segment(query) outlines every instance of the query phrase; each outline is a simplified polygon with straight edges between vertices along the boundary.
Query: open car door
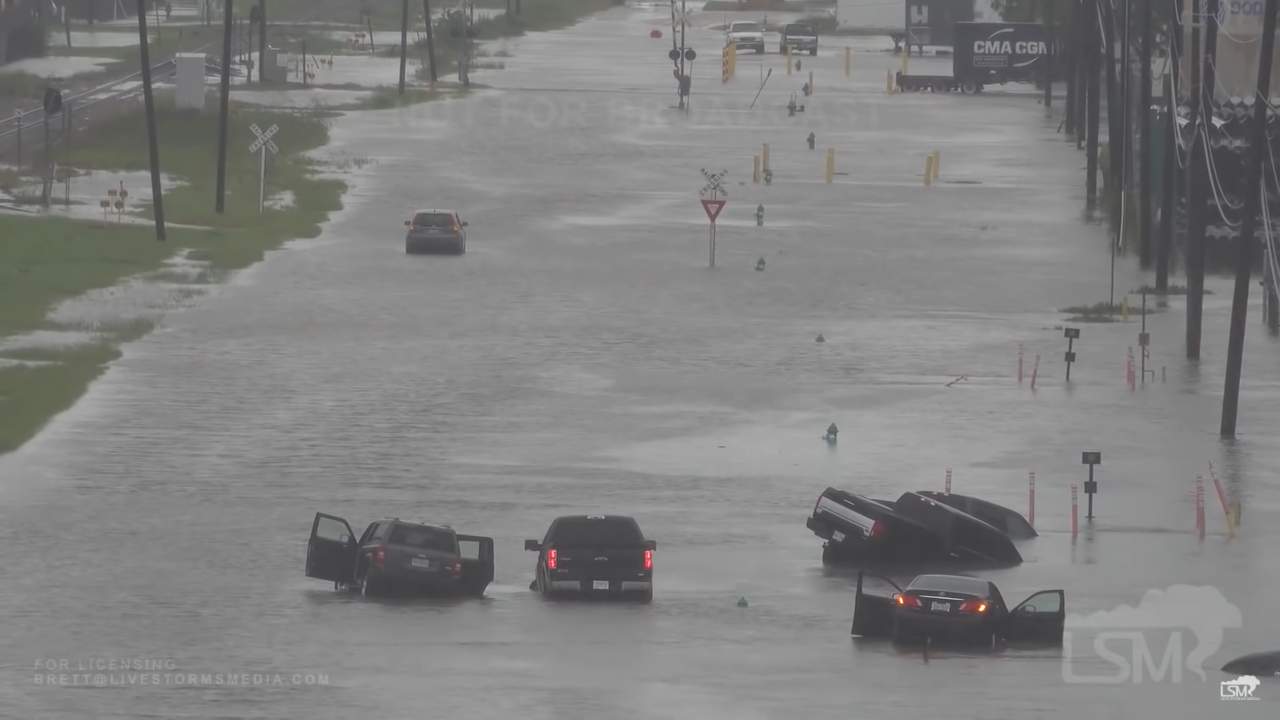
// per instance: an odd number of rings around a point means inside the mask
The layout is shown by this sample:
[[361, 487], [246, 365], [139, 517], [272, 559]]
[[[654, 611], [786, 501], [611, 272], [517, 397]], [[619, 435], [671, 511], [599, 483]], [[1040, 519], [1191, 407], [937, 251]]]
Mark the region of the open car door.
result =
[[[855, 605], [851, 630], [852, 635], [867, 637], [891, 637], [893, 629], [893, 601], [892, 597], [864, 594], [863, 589], [863, 573], [859, 571], [855, 593]], [[896, 583], [884, 578], [897, 589]]]
[[1063, 590], [1045, 590], [1033, 594], [1013, 609], [1006, 618], [1004, 632], [1005, 639], [1011, 642], [1062, 645], [1065, 620], [1065, 594]]
[[462, 565], [462, 585], [466, 593], [473, 595], [483, 595], [487, 585], [491, 583], [494, 577], [494, 543], [493, 538], [458, 534], [457, 537]]
[[345, 519], [322, 513], [316, 513], [309, 541], [305, 565], [305, 574], [309, 577], [333, 581], [337, 583], [353, 582], [358, 547], [351, 528]]

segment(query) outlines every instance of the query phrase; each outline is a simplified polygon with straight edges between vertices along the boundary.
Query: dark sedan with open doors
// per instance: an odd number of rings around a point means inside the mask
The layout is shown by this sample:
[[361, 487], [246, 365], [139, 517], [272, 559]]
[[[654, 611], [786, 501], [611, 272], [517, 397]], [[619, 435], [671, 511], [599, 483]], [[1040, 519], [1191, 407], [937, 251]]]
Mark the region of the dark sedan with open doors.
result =
[[337, 589], [359, 589], [362, 595], [405, 593], [481, 596], [494, 576], [493, 539], [486, 537], [458, 534], [452, 528], [390, 518], [371, 523], [357, 541], [346, 519], [318, 512], [314, 519], [304, 568], [308, 577], [332, 581]]
[[1000, 642], [1055, 645], [1061, 645], [1065, 620], [1065, 593], [1061, 590], [1043, 590], [1035, 593], [1010, 610], [993, 581], [968, 576], [935, 574], [918, 575], [903, 588], [886, 579], [898, 592], [888, 596], [863, 593], [863, 577], [860, 572], [855, 595], [855, 607], [851, 633], [865, 637], [889, 637], [899, 643], [917, 643], [925, 640], [952, 641], [994, 647]]
[[409, 254], [426, 253], [444, 253], [461, 255], [466, 253], [468, 223], [462, 220], [455, 210], [425, 209], [414, 213], [412, 219], [406, 221], [405, 251]]
[[553, 521], [542, 541], [525, 540], [525, 550], [539, 553], [532, 588], [545, 597], [561, 593], [576, 593], [586, 597], [602, 596], [613, 598], [632, 596], [644, 602], [652, 601], [655, 542], [644, 537], [637, 522], [631, 517], [616, 515], [578, 515], [559, 517]]

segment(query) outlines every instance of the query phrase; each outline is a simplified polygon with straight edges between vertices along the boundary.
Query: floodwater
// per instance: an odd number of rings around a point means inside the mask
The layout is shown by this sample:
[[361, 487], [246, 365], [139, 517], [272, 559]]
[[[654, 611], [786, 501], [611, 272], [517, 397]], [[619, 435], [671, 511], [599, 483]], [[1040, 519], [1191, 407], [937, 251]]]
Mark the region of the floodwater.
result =
[[[848, 81], [838, 38], [789, 78], [776, 55], [740, 58], [736, 80], [720, 84], [716, 32], [696, 31], [693, 112], [674, 112], [668, 41], [646, 37], [666, 20], [662, 10], [619, 8], [567, 30], [507, 41], [507, 69], [483, 74], [489, 88], [463, 99], [336, 120], [332, 154], [373, 161], [347, 173], [353, 192], [320, 238], [289, 245], [136, 341], [79, 403], [22, 450], [0, 459], [0, 541], [5, 549], [0, 715], [18, 717], [525, 717], [694, 718], [853, 717], [1274, 717], [1280, 685], [1264, 681], [1257, 702], [1221, 704], [1218, 666], [1236, 654], [1280, 647], [1274, 553], [1280, 509], [1277, 341], [1250, 319], [1239, 441], [1225, 445], [1216, 438], [1230, 285], [1211, 279], [1203, 361], [1183, 361], [1181, 301], [1149, 319], [1155, 380], [1130, 391], [1123, 364], [1139, 324], [1084, 325], [1069, 386], [1063, 381], [1061, 307], [1107, 299], [1110, 266], [1104, 227], [1081, 221], [1082, 159], [1030, 94], [1013, 88], [979, 97], [884, 94], [888, 55], [858, 52]], [[819, 544], [802, 523], [827, 484], [879, 495], [941, 486], [948, 467], [956, 489], [1025, 509], [1027, 472], [1037, 472], [1039, 538], [1023, 545], [1024, 565], [988, 573], [1012, 602], [1040, 588], [1064, 588], [1072, 615], [1110, 611], [1176, 585], [1206, 586], [1230, 605], [1200, 605], [1156, 628], [1130, 613], [1118, 628], [1149, 643], [1155, 664], [1178, 636], [1188, 660], [1125, 674], [1094, 631], [1070, 628], [1071, 648], [921, 655], [849, 637], [853, 577], [821, 568]], [[313, 512], [342, 514], [358, 528], [380, 516], [422, 518], [496, 538], [498, 576], [483, 600], [456, 603], [364, 601], [301, 575]], [[633, 514], [659, 546], [654, 604], [545, 603], [527, 590], [534, 560], [521, 547], [559, 514], [588, 511]], [[471, 224], [467, 256], [405, 257], [400, 222], [413, 207], [456, 207]], [[1211, 463], [1244, 511], [1238, 536], [1230, 540], [1210, 485], [1207, 539], [1196, 541], [1190, 490]], [[1101, 450], [1096, 520], [1071, 539], [1068, 484], [1084, 481], [1081, 450]], [[728, 170], [715, 269], [709, 268], [700, 168]], [[156, 678], [109, 672], [106, 687], [49, 677], [43, 668], [100, 669], [107, 660], [144, 662]], [[794, 119], [782, 107], [812, 68], [818, 91]], [[770, 142], [773, 184], [751, 184], [752, 155]], [[1115, 267], [1121, 294], [1144, 282], [1132, 258]], [[941, 151], [940, 181], [922, 187], [924, 156]], [[1039, 354], [1036, 389], [1014, 377], [1021, 343], [1028, 373]], [[836, 148], [836, 181], [823, 183], [824, 148]], [[754, 109], [749, 109], [761, 65], [774, 71]], [[842, 430], [837, 448], [818, 439], [831, 421]]]

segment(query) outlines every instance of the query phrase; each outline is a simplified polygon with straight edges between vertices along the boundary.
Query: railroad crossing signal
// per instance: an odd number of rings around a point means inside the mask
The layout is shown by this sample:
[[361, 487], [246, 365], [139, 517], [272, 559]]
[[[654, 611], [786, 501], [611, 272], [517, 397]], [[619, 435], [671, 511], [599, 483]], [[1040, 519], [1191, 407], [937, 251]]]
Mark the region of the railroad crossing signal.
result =
[[257, 138], [249, 146], [249, 153], [255, 153], [265, 147], [273, 154], [278, 154], [278, 148], [272, 139], [278, 132], [279, 128], [278, 124], [274, 124], [268, 128], [264, 133], [257, 124], [251, 124], [250, 129]]
[[706, 196], [709, 192], [714, 200], [719, 195], [723, 195], [727, 196], [728, 192], [723, 187], [723, 179], [728, 171], [723, 169], [717, 172], [713, 172], [709, 171], [704, 168], [701, 172], [707, 182], [699, 192], [699, 196]]
[[254, 134], [256, 139], [249, 145], [250, 154], [260, 152], [260, 174], [259, 213], [263, 213], [265, 200], [265, 178], [266, 158], [268, 150], [273, 155], [278, 154], [279, 149], [272, 139], [279, 132], [279, 125], [273, 124], [264, 133], [257, 124], [251, 124], [250, 129]]

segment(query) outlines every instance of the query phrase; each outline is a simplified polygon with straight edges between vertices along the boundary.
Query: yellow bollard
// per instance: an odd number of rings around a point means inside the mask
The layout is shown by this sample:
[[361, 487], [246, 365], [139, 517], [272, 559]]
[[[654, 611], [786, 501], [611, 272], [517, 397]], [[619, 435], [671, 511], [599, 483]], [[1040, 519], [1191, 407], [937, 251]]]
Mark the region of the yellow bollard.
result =
[[761, 180], [761, 159], [759, 155], [753, 155], [753, 167], [752, 182], [757, 185]]
[[932, 152], [934, 157], [933, 164], [933, 179], [936, 180], [940, 177], [940, 151], [936, 150]]
[[809, 82], [808, 82], [811, 96], [815, 90], [814, 79], [814, 75], [812, 69], [809, 72]]
[[786, 66], [786, 73], [788, 76], [792, 74], [792, 65], [789, 47], [784, 47], [784, 58]]
[[908, 75], [909, 57], [910, 53], [908, 48], [907, 52], [903, 53], [902, 58], [901, 67], [901, 71], [903, 75]]
[[769, 144], [764, 142], [762, 149], [761, 161], [762, 163], [762, 171], [767, 172], [770, 168], [770, 161]]
[[1122, 315], [1122, 319], [1127, 320], [1128, 318], [1128, 310], [1127, 297], [1122, 298], [1121, 309]]
[[825, 182], [829, 184], [833, 182], [833, 178], [835, 173], [835, 148], [828, 148], [826, 155]]
[[851, 67], [852, 59], [851, 48], [846, 46], [845, 48], [844, 63], [844, 73], [846, 78], [851, 78]]
[[924, 186], [928, 187], [932, 185], [932, 182], [934, 170], [933, 161], [934, 163], [934, 157], [931, 152], [926, 158], [924, 172]]

